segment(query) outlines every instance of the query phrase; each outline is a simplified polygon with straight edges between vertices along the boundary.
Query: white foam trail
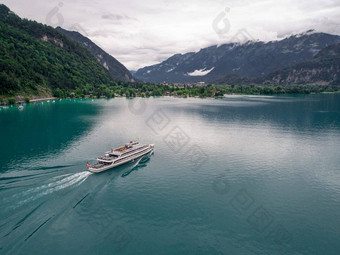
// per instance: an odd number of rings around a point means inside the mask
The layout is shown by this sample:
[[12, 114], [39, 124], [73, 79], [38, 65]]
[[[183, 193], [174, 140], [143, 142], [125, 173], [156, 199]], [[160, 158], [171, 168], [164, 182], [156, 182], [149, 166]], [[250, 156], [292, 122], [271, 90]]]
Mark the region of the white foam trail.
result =
[[53, 187], [62, 185], [65, 183], [71, 182], [74, 179], [82, 178], [86, 178], [92, 173], [88, 172], [79, 172], [81, 173], [71, 174], [67, 174], [59, 176], [52, 178], [52, 180], [59, 179], [62, 177], [67, 176], [67, 177], [60, 180], [43, 185], [42, 185], [38, 187], [29, 189], [22, 192], [18, 194], [14, 194], [12, 197], [14, 198], [22, 196], [27, 196], [31, 194], [39, 192], [45, 189], [48, 189]]
[[[13, 208], [13, 209], [18, 207], [22, 205], [35, 200], [44, 196], [52, 193], [66, 188], [76, 184], [79, 185], [85, 181], [85, 180], [93, 173], [85, 171], [87, 172], [82, 172], [70, 175], [58, 181], [43, 185], [39, 187], [30, 189], [29, 190], [22, 193], [24, 197], [32, 194], [34, 195], [17, 203], [16, 204]], [[65, 176], [64, 174], [63, 176], [59, 176], [59, 178]]]

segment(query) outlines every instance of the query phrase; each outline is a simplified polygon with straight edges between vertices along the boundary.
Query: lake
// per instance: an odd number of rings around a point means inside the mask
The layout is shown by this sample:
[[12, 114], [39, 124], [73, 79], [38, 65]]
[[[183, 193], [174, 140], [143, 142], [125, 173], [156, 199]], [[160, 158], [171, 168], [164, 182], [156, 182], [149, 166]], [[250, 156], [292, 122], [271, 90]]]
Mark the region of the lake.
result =
[[[340, 95], [307, 95], [303, 96], [228, 96], [222, 99], [141, 98], [129, 99], [82, 99], [31, 103], [20, 110], [16, 106], [0, 109], [0, 204], [0, 254], [215, 254], [339, 254], [340, 244]], [[95, 162], [95, 158], [111, 148], [120, 146], [134, 139], [155, 145], [154, 154], [100, 174], [92, 174], [86, 170], [86, 161]]]

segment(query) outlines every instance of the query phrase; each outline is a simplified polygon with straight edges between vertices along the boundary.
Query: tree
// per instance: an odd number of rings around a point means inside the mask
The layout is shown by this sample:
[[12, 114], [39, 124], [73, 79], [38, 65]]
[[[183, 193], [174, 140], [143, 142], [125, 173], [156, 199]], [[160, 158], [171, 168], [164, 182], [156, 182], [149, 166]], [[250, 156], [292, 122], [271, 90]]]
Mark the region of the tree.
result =
[[10, 104], [11, 105], [16, 103], [16, 102], [15, 98], [11, 97], [6, 100], [8, 100], [8, 104]]
[[54, 90], [53, 95], [54, 96], [58, 98], [65, 98], [65, 93], [59, 88], [58, 88]]

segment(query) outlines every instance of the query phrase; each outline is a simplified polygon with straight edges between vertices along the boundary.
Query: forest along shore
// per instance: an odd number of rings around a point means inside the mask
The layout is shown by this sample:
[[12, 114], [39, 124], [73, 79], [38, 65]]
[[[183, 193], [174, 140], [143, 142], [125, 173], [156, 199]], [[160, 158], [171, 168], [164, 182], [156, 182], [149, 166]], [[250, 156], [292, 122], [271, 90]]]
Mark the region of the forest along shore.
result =
[[6, 98], [0, 98], [0, 105], [8, 105], [15, 104], [30, 103], [43, 101], [54, 100], [59, 99], [56, 97], [33, 97], [33, 98], [21, 96], [14, 96], [16, 97]]

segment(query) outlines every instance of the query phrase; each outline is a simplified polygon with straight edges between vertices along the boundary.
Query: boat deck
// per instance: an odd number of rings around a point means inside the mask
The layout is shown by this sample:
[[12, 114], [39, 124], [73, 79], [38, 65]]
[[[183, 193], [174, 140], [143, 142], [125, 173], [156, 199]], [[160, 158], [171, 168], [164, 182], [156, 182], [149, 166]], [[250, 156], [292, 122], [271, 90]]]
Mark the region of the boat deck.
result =
[[98, 161], [99, 160], [111, 161], [119, 157], [115, 156], [116, 155], [110, 155], [108, 156], [104, 156], [98, 157]]
[[100, 169], [109, 165], [113, 163], [96, 162], [98, 163], [95, 163], [95, 164], [91, 166], [91, 168], [96, 169]]

